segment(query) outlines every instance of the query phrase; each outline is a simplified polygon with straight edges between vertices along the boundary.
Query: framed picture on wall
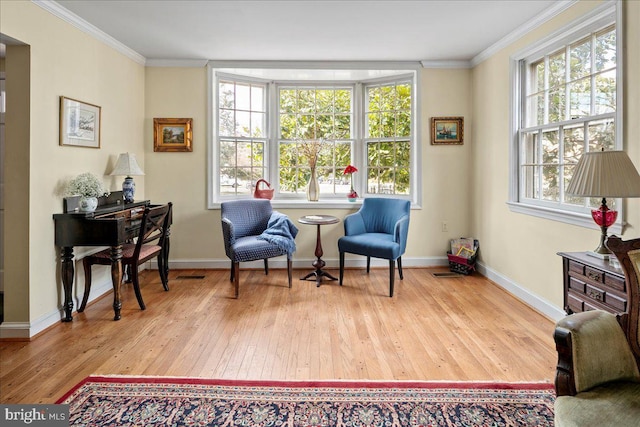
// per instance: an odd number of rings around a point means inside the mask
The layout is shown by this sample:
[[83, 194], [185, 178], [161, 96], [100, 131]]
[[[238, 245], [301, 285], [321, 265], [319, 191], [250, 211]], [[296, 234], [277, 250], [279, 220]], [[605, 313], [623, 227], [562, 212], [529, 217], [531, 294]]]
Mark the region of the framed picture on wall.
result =
[[464, 121], [463, 117], [431, 117], [431, 145], [438, 145], [442, 144], [445, 145], [454, 144], [463, 145]]
[[154, 118], [154, 151], [159, 152], [192, 152], [192, 118]]
[[62, 96], [60, 98], [60, 116], [59, 133], [60, 131], [59, 145], [66, 146], [73, 146], [95, 148], [100, 148], [101, 107], [73, 99]]

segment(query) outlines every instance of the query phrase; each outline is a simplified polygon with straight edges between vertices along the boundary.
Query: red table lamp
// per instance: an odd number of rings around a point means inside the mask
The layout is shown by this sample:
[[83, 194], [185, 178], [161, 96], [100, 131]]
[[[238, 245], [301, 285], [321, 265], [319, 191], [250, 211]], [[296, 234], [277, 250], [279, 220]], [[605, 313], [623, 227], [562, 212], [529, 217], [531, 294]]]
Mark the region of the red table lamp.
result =
[[576, 166], [570, 182], [566, 190], [567, 194], [584, 197], [602, 197], [600, 208], [592, 210], [592, 218], [601, 229], [601, 237], [599, 246], [592, 252], [587, 252], [602, 259], [608, 259], [612, 253], [606, 245], [607, 229], [616, 221], [618, 212], [607, 207], [606, 198], [621, 198], [640, 197], [640, 175], [625, 151], [596, 151], [583, 154]]

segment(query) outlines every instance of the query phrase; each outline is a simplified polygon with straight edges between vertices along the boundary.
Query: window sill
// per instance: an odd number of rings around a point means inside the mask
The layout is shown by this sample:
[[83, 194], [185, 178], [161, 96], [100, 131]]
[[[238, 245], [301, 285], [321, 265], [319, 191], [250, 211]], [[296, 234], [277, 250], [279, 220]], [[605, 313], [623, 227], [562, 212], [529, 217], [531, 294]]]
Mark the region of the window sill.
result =
[[[362, 204], [364, 197], [360, 197], [354, 202], [350, 202], [346, 199], [330, 199], [320, 200], [317, 202], [311, 202], [306, 200], [294, 199], [275, 199], [271, 200], [272, 207], [275, 209], [359, 209]], [[209, 209], [219, 209], [222, 201], [219, 201], [214, 203], [210, 204]], [[412, 202], [411, 209], [420, 209], [420, 206]], [[238, 200], [236, 199], [228, 199], [231, 200]]]
[[[590, 215], [581, 213], [574, 212], [562, 211], [544, 207], [514, 202], [507, 202], [509, 208], [512, 212], [524, 214], [546, 219], [565, 223], [582, 227], [598, 230], [600, 229]], [[619, 215], [617, 221], [612, 226], [608, 228], [608, 234], [622, 235], [624, 221], [622, 220], [623, 214], [619, 209]]]

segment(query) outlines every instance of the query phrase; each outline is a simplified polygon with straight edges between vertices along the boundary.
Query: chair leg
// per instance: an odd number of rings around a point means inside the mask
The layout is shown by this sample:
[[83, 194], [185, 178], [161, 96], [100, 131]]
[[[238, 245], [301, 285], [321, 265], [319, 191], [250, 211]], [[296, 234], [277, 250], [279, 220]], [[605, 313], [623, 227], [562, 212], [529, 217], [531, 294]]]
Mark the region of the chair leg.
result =
[[394, 269], [395, 261], [393, 260], [389, 260], [390, 281], [390, 297], [393, 297], [394, 289], [394, 281], [395, 273]]
[[290, 289], [292, 286], [292, 260], [288, 258], [287, 262], [288, 278], [288, 283]]
[[366, 269], [367, 274], [370, 273], [370, 256], [367, 256], [367, 260]]
[[344, 266], [345, 258], [345, 254], [344, 252], [340, 252], [339, 257], [339, 285], [342, 286], [343, 284]]
[[168, 280], [167, 270], [165, 267], [165, 260], [163, 254], [161, 254], [163, 253], [159, 254], [157, 258], [159, 275], [161, 279], [162, 284], [165, 291], [169, 291]]
[[400, 256], [397, 260], [398, 268], [399, 272], [399, 276], [401, 280], [403, 280], [403, 276], [402, 265], [401, 257]]
[[234, 263], [235, 262], [231, 261], [230, 274], [230, 281], [233, 282], [234, 280], [234, 274], [235, 270], [234, 267]]
[[265, 275], [268, 275], [268, 260], [266, 257], [264, 260], [264, 265]]
[[90, 292], [92, 278], [91, 271], [92, 265], [87, 256], [83, 260], [84, 271], [85, 277], [85, 287], [82, 302], [77, 311], [79, 312], [83, 312], [86, 306]]
[[233, 262], [232, 273], [232, 274], [234, 278], [235, 296], [236, 300], [239, 296], [239, 262]]
[[138, 266], [136, 265], [131, 265], [130, 268], [132, 279], [134, 289], [136, 297], [140, 306], [141, 310], [145, 310], [147, 308], [146, 307], [142, 298], [139, 283]]

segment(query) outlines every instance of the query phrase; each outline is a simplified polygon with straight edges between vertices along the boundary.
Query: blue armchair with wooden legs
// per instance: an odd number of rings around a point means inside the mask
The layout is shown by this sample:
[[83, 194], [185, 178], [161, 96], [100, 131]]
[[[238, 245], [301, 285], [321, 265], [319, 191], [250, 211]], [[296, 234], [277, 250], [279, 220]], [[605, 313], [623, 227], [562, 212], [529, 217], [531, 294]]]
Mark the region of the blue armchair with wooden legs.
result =
[[389, 260], [389, 296], [392, 297], [394, 292], [395, 264], [397, 259], [399, 278], [403, 279], [401, 256], [405, 253], [406, 247], [410, 215], [410, 201], [406, 200], [390, 198], [365, 198], [359, 211], [345, 217], [344, 222], [345, 235], [338, 240], [340, 264], [339, 285], [343, 284], [345, 253], [367, 256], [367, 274], [370, 270], [370, 257]]
[[234, 284], [236, 299], [239, 295], [239, 263], [264, 259], [264, 272], [268, 275], [268, 258], [287, 255], [288, 287], [292, 287], [292, 256], [295, 249], [295, 244], [294, 240], [298, 231], [286, 215], [273, 210], [270, 201], [266, 199], [249, 199], [243, 200], [228, 201], [221, 204], [221, 220], [225, 250], [226, 254], [231, 261], [230, 279]]

